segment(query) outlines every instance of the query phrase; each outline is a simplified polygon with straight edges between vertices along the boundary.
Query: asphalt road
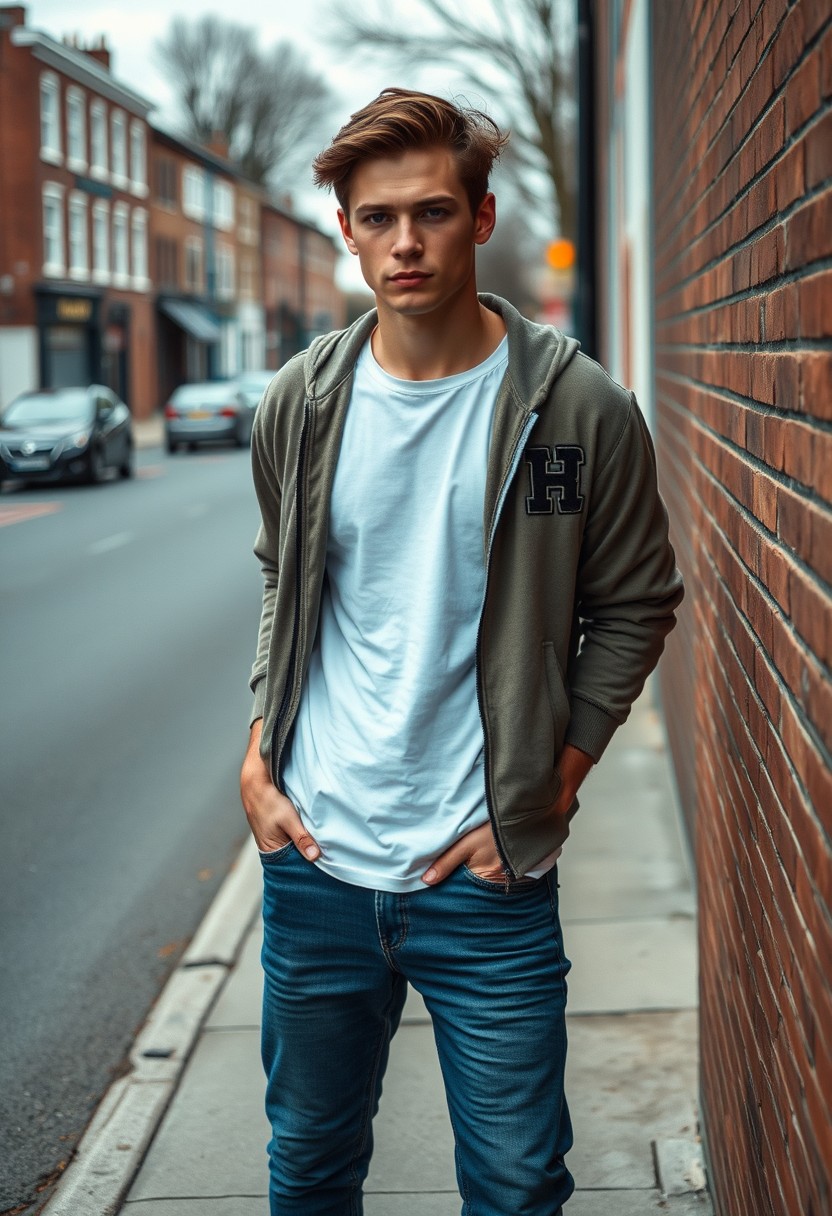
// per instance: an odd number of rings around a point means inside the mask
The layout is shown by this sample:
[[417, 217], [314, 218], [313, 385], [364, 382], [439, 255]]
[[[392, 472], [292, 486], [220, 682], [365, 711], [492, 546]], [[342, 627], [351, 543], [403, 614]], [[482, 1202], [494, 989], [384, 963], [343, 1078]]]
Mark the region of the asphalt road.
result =
[[246, 835], [236, 782], [250, 706], [246, 677], [253, 657], [261, 576], [251, 551], [258, 521], [246, 452], [207, 450], [169, 457], [156, 450], [140, 453], [136, 480], [75, 488], [5, 488], [0, 499], [0, 1088], [0, 1213], [43, 1198], [42, 1186], [66, 1161], [108, 1084], [120, 1072], [134, 1034], [190, 938]]

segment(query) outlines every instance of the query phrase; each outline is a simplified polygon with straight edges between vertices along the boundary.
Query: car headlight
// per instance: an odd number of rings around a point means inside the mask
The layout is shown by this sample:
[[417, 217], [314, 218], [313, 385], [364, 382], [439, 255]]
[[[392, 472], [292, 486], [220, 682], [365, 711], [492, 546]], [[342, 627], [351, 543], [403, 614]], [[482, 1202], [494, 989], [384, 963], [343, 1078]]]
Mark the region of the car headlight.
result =
[[73, 449], [82, 450], [87, 447], [90, 439], [90, 434], [89, 430], [81, 430], [66, 437], [63, 442], [62, 446], [64, 451]]

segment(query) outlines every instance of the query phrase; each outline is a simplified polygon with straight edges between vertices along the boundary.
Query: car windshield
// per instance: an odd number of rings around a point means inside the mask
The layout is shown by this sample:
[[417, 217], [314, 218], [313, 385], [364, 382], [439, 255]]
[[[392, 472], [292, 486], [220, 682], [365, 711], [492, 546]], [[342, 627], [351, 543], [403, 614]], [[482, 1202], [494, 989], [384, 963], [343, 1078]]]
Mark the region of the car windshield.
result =
[[71, 389], [47, 393], [30, 394], [17, 399], [8, 406], [3, 416], [3, 424], [13, 426], [45, 424], [77, 420], [84, 421], [91, 417], [92, 409], [90, 395], [83, 389]]
[[172, 398], [173, 403], [180, 405], [193, 405], [227, 403], [233, 398], [236, 391], [236, 385], [226, 382], [209, 382], [211, 383], [185, 385], [176, 390]]

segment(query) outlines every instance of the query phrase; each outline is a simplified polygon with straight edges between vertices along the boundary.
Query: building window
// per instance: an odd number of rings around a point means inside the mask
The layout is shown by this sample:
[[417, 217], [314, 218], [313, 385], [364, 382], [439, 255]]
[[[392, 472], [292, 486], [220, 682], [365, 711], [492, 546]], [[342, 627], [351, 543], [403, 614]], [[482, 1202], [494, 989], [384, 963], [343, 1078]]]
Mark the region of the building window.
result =
[[244, 243], [253, 245], [259, 244], [259, 236], [257, 224], [257, 206], [254, 200], [245, 196], [240, 198], [240, 209], [239, 238]]
[[84, 95], [80, 89], [73, 86], [66, 90], [67, 138], [67, 157], [68, 167], [74, 170], [86, 171], [87, 165], [86, 128], [86, 111]]
[[99, 178], [106, 178], [108, 172], [107, 141], [106, 108], [103, 102], [96, 100], [91, 103], [90, 110], [90, 152], [90, 170], [93, 177]]
[[147, 193], [146, 147], [145, 134], [145, 128], [141, 122], [133, 121], [130, 128], [130, 173], [133, 192], [143, 196]]
[[144, 289], [149, 285], [148, 271], [147, 216], [147, 212], [141, 209], [135, 209], [132, 214], [131, 221], [132, 271], [134, 286], [139, 289]]
[[127, 286], [129, 281], [128, 231], [127, 214], [127, 208], [125, 204], [118, 203], [113, 206], [112, 233], [113, 282], [118, 286]]
[[157, 202], [169, 208], [175, 208], [177, 201], [177, 177], [175, 161], [168, 157], [158, 156], [154, 164], [155, 191]]
[[89, 275], [87, 197], [79, 192], [73, 192], [69, 198], [68, 218], [69, 240], [69, 276], [75, 279], [87, 279]]
[[216, 262], [217, 278], [216, 289], [218, 297], [224, 299], [232, 298], [235, 294], [234, 271], [234, 253], [230, 248], [219, 246], [216, 253]]
[[202, 170], [192, 166], [187, 166], [184, 171], [183, 178], [183, 211], [188, 217], [198, 220], [203, 219], [205, 214], [205, 176]]
[[195, 237], [191, 237], [186, 240], [185, 251], [185, 284], [188, 291], [198, 293], [202, 292], [202, 241]]
[[110, 262], [109, 213], [109, 206], [107, 202], [99, 200], [93, 204], [92, 217], [93, 249], [93, 280], [100, 282], [107, 282], [109, 278]]
[[43, 188], [43, 245], [44, 255], [43, 274], [53, 276], [61, 276], [65, 273], [64, 242], [63, 187], [56, 183], [47, 183]]
[[62, 163], [62, 146], [60, 124], [60, 88], [58, 79], [53, 73], [42, 73], [40, 80], [41, 158], [54, 163]]
[[127, 165], [126, 126], [124, 114], [120, 111], [112, 111], [111, 116], [111, 161], [113, 180], [120, 185], [127, 185]]
[[214, 184], [214, 226], [227, 230], [233, 229], [234, 224], [234, 195], [232, 187], [226, 182], [217, 180]]
[[155, 243], [155, 278], [157, 287], [161, 289], [174, 290], [178, 289], [178, 249], [176, 241], [169, 238], [157, 237]]

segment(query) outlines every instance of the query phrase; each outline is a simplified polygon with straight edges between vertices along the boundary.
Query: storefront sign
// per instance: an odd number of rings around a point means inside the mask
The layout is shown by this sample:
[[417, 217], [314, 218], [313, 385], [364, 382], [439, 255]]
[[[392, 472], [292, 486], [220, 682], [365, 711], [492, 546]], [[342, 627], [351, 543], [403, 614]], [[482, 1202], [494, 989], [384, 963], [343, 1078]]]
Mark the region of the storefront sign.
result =
[[88, 322], [92, 315], [92, 300], [80, 298], [59, 298], [56, 302], [56, 315], [59, 320], [69, 322]]

